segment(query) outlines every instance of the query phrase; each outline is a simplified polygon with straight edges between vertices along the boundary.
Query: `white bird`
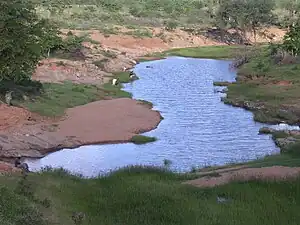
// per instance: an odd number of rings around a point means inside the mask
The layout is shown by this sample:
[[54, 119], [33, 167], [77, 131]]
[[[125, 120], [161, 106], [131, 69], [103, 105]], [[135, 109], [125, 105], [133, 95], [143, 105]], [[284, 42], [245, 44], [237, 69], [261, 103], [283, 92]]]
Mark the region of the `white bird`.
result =
[[112, 81], [112, 85], [115, 85], [113, 86], [117, 85], [118, 79], [114, 78]]

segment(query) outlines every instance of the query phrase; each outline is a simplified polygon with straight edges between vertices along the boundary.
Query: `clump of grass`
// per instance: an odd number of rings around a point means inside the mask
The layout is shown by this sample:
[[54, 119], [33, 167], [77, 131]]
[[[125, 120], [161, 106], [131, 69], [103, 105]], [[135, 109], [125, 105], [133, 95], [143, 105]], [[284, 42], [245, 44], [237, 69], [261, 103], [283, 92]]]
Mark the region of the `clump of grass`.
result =
[[124, 34], [139, 38], [148, 37], [150, 38], [153, 37], [152, 33], [147, 29], [134, 29], [136, 30], [125, 32]]
[[169, 31], [173, 31], [177, 28], [178, 24], [179, 23], [173, 20], [168, 20], [170, 21], [166, 21], [164, 22], [165, 28], [165, 29]]
[[145, 144], [147, 143], [156, 141], [157, 139], [156, 137], [152, 137], [141, 135], [137, 135], [133, 136], [130, 140], [130, 142], [131, 142], [135, 144]]

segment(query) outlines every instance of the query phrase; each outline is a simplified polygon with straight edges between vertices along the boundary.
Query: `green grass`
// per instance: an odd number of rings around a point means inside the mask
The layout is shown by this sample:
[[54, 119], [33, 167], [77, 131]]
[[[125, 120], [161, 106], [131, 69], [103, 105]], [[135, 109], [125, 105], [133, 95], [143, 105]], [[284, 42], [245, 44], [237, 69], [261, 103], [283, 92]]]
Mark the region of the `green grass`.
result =
[[129, 83], [131, 80], [129, 74], [129, 72], [118, 72], [113, 74], [116, 76], [114, 77], [118, 78], [120, 83]]
[[135, 144], [145, 144], [151, 142], [153, 142], [157, 140], [157, 138], [153, 137], [146, 136], [142, 135], [137, 135], [133, 136], [130, 140], [130, 142], [131, 142]]
[[[300, 180], [273, 182], [252, 181], [246, 182], [235, 182], [219, 187], [203, 189], [181, 184], [186, 176], [171, 173], [165, 170], [147, 167], [129, 167], [112, 173], [108, 176], [91, 179], [84, 179], [72, 176], [61, 170], [29, 175], [28, 182], [32, 184], [36, 199], [43, 199], [47, 197], [51, 206], [47, 208], [21, 195], [12, 192], [20, 179], [16, 176], [0, 176], [1, 185], [6, 187], [5, 191], [0, 189], [1, 212], [0, 217], [2, 224], [49, 225], [59, 224], [70, 225], [74, 224], [71, 218], [72, 212], [85, 212], [85, 219], [82, 225], [114, 225], [119, 224], [142, 225], [203, 225], [265, 225], [269, 224], [276, 225], [288, 224], [293, 225], [298, 225], [300, 205], [298, 201], [300, 197]], [[217, 203], [217, 196], [222, 196], [231, 200], [228, 204]], [[19, 217], [23, 218], [18, 222]]]
[[[44, 91], [40, 96], [35, 97], [32, 101], [18, 102], [13, 102], [13, 104], [18, 105], [25, 107], [29, 110], [45, 116], [62, 116], [67, 108], [71, 108], [77, 106], [86, 104], [95, 101], [103, 99], [104, 97], [121, 98], [131, 98], [132, 94], [128, 92], [121, 90], [122, 86], [121, 84], [114, 86], [110, 83], [106, 83], [101, 86], [90, 85], [84, 84], [76, 84], [69, 82], [64, 82], [63, 84], [49, 83], [43, 83]], [[129, 78], [128, 73], [122, 72], [114, 74], [119, 78], [120, 82], [124, 83], [129, 82]]]
[[102, 90], [105, 92], [105, 95], [114, 98], [132, 98], [132, 94], [128, 92], [121, 90], [122, 86], [123, 85], [119, 85], [121, 84], [114, 86], [110, 83], [105, 83]]
[[162, 53], [157, 53], [151, 56], [178, 56], [196, 58], [201, 58], [222, 59], [231, 59], [235, 57], [236, 56], [236, 52], [240, 50], [246, 48], [243, 46], [230, 46], [226, 45], [222, 46], [206, 46], [202, 47], [182, 48], [168, 50]]
[[[274, 63], [269, 56], [268, 51], [264, 50], [260, 55], [252, 59], [238, 70], [237, 81], [238, 82], [228, 85], [227, 98], [226, 103], [248, 102], [265, 107], [261, 110], [254, 110], [254, 119], [257, 121], [267, 123], [279, 123], [283, 121], [290, 124], [294, 124], [299, 122], [299, 114], [300, 108], [298, 102], [300, 95], [300, 76], [299, 78], [300, 68], [296, 65], [279, 65]], [[290, 85], [278, 85], [280, 81], [290, 82]]]
[[237, 167], [242, 166], [250, 168], [257, 168], [264, 167], [277, 166], [298, 167], [300, 167], [300, 153], [299, 155], [300, 147], [300, 142], [293, 145], [289, 146], [286, 150], [285, 152], [278, 154], [270, 155], [245, 162], [237, 163], [236, 162], [230, 163], [220, 166], [208, 166], [204, 168], [196, 170], [199, 172], [203, 172], [214, 171], [220, 169], [224, 169]]
[[63, 115], [65, 110], [68, 108], [74, 107], [80, 105], [86, 104], [90, 102], [95, 101], [100, 99], [100, 93], [99, 89], [95, 86], [91, 85], [79, 84], [74, 84], [70, 82], [65, 82], [64, 84], [48, 83], [44, 83], [44, 92], [42, 95], [35, 98], [34, 101], [28, 101], [21, 103], [24, 106], [30, 110], [30, 111], [38, 113], [42, 115], [49, 116], [59, 116]]

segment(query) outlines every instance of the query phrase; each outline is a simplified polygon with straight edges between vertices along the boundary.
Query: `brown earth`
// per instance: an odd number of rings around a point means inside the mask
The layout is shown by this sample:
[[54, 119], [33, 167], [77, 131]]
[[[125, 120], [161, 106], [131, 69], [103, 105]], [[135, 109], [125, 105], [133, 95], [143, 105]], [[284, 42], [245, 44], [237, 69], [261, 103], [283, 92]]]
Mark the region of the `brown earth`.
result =
[[42, 157], [46, 154], [53, 151], [64, 148], [72, 148], [89, 144], [120, 143], [129, 141], [135, 135], [139, 133], [149, 131], [156, 128], [161, 119], [159, 112], [150, 110], [148, 106], [137, 101], [127, 98], [97, 101], [85, 105], [72, 108], [67, 110], [64, 117], [56, 121], [51, 120], [42, 122], [39, 120], [35, 121], [19, 122], [18, 129], [11, 129], [8, 136], [7, 131], [0, 131], [0, 140], [1, 146], [0, 157], [8, 159], [19, 156], [34, 157]]
[[[25, 109], [0, 105], [0, 157], [6, 160], [17, 156], [42, 157], [48, 152], [67, 147], [76, 147], [80, 145], [95, 143], [126, 142], [134, 135], [140, 132], [154, 129], [160, 121], [160, 114], [134, 100], [124, 99], [103, 100], [67, 110], [65, 117], [56, 119], [43, 118], [30, 112]], [[82, 31], [72, 31], [77, 34], [89, 32], [92, 39], [100, 42], [100, 44], [84, 43], [85, 47], [82, 51], [83, 58], [78, 61], [54, 58], [42, 60], [33, 75], [34, 79], [44, 82], [62, 82], [66, 80], [78, 83], [101, 84], [109, 81], [112, 77], [112, 72], [121, 71], [125, 68], [132, 68], [135, 64], [134, 59], [149, 53], [160, 52], [172, 48], [194, 47], [208, 45], [222, 45], [222, 43], [208, 39], [201, 35], [195, 35], [178, 29], [172, 32], [166, 31], [161, 28], [151, 28], [153, 38], [138, 38], [123, 34], [105, 35], [96, 30]], [[95, 66], [94, 61], [106, 60], [101, 69]], [[271, 31], [280, 38], [285, 34], [275, 28]], [[129, 29], [121, 28], [121, 32], [127, 32]], [[257, 41], [266, 41], [266, 38], [262, 37]], [[62, 31], [66, 33], [67, 29]]]
[[216, 170], [202, 177], [197, 179], [184, 182], [186, 184], [192, 185], [198, 187], [213, 187], [219, 185], [223, 185], [228, 183], [232, 181], [244, 181], [256, 179], [261, 180], [279, 180], [296, 177], [300, 175], [300, 168], [294, 167], [272, 166], [273, 167], [251, 168], [242, 168], [240, 167], [228, 169], [224, 171], [220, 171]]

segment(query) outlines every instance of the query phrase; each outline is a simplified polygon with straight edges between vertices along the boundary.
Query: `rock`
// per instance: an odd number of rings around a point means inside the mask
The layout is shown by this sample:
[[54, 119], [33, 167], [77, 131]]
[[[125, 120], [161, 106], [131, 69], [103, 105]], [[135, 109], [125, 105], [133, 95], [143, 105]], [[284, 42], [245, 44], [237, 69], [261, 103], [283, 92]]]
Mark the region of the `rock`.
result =
[[275, 130], [275, 129], [267, 127], [263, 127], [259, 129], [259, 134], [272, 134]]

